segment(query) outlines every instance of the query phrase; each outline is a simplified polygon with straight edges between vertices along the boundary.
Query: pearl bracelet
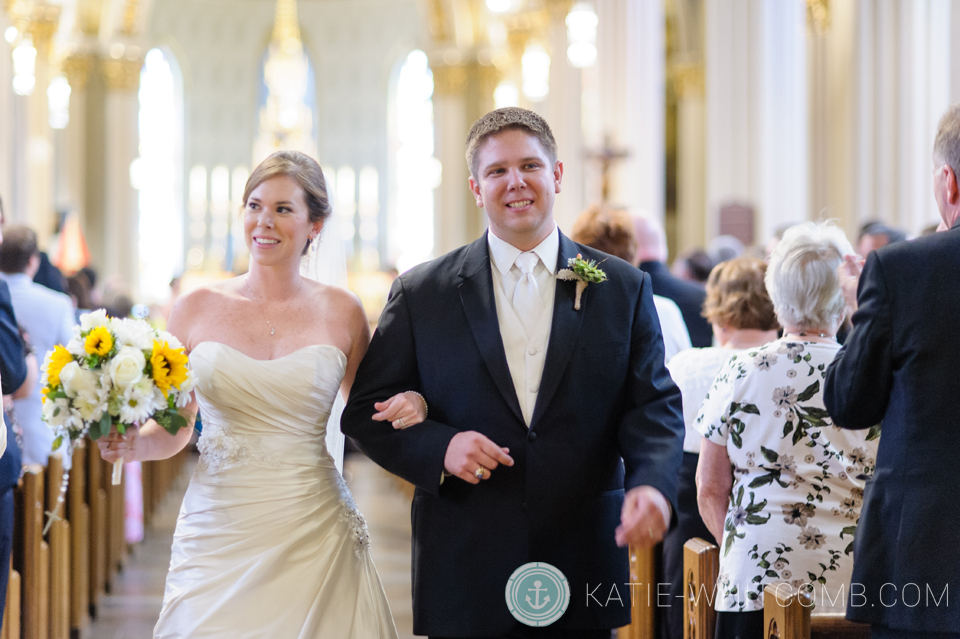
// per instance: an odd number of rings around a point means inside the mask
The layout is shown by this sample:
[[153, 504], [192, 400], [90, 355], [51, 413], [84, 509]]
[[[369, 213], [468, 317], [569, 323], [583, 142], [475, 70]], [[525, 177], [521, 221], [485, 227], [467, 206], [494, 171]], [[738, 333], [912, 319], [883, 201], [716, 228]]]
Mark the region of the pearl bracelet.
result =
[[412, 390], [407, 392], [409, 392], [417, 396], [421, 401], [423, 405], [424, 413], [424, 420], [426, 420], [429, 413], [428, 405], [423, 395], [416, 391], [412, 391]]

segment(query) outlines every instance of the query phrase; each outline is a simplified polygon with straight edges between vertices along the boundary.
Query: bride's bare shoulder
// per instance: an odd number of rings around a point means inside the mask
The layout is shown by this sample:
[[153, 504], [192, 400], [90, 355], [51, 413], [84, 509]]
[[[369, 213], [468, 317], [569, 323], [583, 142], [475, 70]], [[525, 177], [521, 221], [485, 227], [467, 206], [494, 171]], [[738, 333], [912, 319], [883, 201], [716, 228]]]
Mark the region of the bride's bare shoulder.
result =
[[335, 286], [329, 285], [314, 281], [309, 281], [310, 291], [313, 301], [318, 304], [335, 312], [342, 313], [363, 313], [363, 308], [360, 300], [358, 296], [349, 290]]
[[169, 330], [175, 334], [184, 343], [190, 343], [190, 336], [193, 328], [204, 322], [204, 318], [214, 316], [222, 317], [229, 308], [231, 302], [240, 298], [237, 278], [227, 279], [199, 287], [179, 296], [172, 307], [168, 323]]

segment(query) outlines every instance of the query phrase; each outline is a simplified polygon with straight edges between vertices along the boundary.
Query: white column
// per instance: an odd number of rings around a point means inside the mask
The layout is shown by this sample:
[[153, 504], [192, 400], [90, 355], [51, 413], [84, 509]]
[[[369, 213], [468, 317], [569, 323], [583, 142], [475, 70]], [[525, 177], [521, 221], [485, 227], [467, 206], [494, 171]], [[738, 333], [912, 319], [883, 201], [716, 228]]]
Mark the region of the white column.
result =
[[85, 227], [86, 219], [87, 177], [86, 165], [91, 160], [87, 142], [87, 83], [96, 58], [91, 54], [73, 54], [63, 62], [63, 69], [71, 87], [70, 106], [70, 119], [65, 131], [63, 149], [64, 158], [61, 163], [65, 174], [62, 178], [67, 199], [71, 207], [77, 214], [81, 222], [81, 228]]
[[807, 219], [808, 179], [806, 40], [806, 4], [801, 0], [766, 2], [762, 0], [706, 0], [707, 192], [706, 202], [708, 238], [716, 234], [718, 211], [727, 202], [750, 204], [756, 211], [756, 236], [760, 242], [782, 223]]
[[858, 0], [857, 97], [859, 123], [856, 150], [856, 204], [858, 224], [868, 220], [881, 220], [915, 234], [939, 218], [932, 194], [932, 147], [939, 118], [950, 103], [960, 97], [960, 87], [954, 79], [960, 80], [960, 62], [956, 55], [958, 48], [951, 37], [951, 23], [958, 22], [957, 9], [947, 0]]
[[435, 149], [434, 156], [440, 160], [442, 168], [441, 184], [435, 191], [435, 242], [434, 255], [439, 256], [465, 244], [473, 238], [468, 238], [466, 214], [469, 172], [466, 164], [464, 143], [470, 124], [466, 117], [466, 102], [463, 90], [466, 82], [466, 70], [461, 66], [434, 66], [432, 70], [434, 79], [434, 93], [433, 97]]
[[110, 60], [103, 63], [107, 88], [106, 104], [105, 175], [106, 214], [104, 218], [105, 244], [104, 268], [106, 276], [120, 276], [135, 300], [139, 281], [138, 249], [139, 221], [137, 194], [130, 183], [130, 165], [138, 155], [138, 99], [139, 75], [142, 64], [140, 60]]
[[[4, 114], [0, 119], [0, 178], [0, 197], [3, 201], [4, 212], [10, 220], [13, 216], [15, 201], [14, 195], [15, 161], [20, 157], [15, 148], [15, 132], [17, 125], [14, 101], [15, 97], [12, 90], [12, 82], [13, 74], [11, 52], [9, 45], [4, 41], [0, 43], [0, 114]], [[0, 10], [0, 32], [4, 32], [10, 25], [6, 12]]]
[[628, 151], [630, 155], [624, 159], [613, 163], [610, 196], [613, 202], [644, 211], [662, 220], [664, 209], [664, 18], [662, 3], [658, 1], [614, 0], [597, 0], [596, 7], [598, 18], [598, 86], [602, 135], [608, 135], [612, 146]]
[[555, 199], [554, 216], [559, 227], [565, 232], [570, 232], [574, 222], [585, 207], [583, 183], [584, 167], [584, 148], [581, 121], [581, 71], [570, 65], [566, 53], [568, 41], [565, 19], [570, 2], [550, 5], [550, 24], [548, 28], [548, 43], [551, 54], [550, 79], [550, 92], [544, 101], [542, 113], [550, 125], [558, 147], [558, 159], [563, 162], [564, 170], [561, 194]]
[[27, 224], [37, 232], [40, 247], [43, 251], [54, 230], [54, 204], [53, 191], [54, 153], [52, 131], [49, 125], [47, 90], [51, 76], [50, 54], [52, 33], [50, 25], [40, 24], [33, 43], [37, 51], [35, 70], [36, 83], [33, 91], [25, 103], [28, 110], [26, 117], [28, 123], [26, 147], [27, 185]]

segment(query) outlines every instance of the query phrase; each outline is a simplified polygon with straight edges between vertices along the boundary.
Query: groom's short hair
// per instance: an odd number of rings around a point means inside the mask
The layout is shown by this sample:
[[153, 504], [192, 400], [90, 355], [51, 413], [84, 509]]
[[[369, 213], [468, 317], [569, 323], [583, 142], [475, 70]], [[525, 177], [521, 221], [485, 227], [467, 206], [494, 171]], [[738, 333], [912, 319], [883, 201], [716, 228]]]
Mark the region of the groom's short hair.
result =
[[468, 135], [466, 143], [466, 159], [472, 176], [476, 179], [477, 169], [477, 157], [479, 149], [487, 138], [504, 131], [516, 129], [523, 130], [535, 136], [549, 156], [551, 162], [556, 162], [557, 156], [557, 146], [550, 127], [542, 117], [533, 111], [517, 107], [504, 107], [490, 112], [483, 116], [474, 123]]

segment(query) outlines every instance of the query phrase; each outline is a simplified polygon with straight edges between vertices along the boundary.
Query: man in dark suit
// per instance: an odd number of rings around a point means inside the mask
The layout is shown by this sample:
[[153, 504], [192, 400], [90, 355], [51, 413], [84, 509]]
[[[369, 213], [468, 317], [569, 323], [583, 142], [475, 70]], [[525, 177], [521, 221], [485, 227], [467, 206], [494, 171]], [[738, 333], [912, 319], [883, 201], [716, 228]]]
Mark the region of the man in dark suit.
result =
[[671, 300], [680, 308], [691, 340], [692, 346], [698, 348], [711, 346], [713, 339], [712, 327], [701, 314], [706, 295], [704, 288], [682, 280], [672, 275], [666, 265], [667, 254], [666, 237], [662, 227], [658, 222], [645, 216], [634, 215], [634, 228], [637, 241], [637, 252], [635, 261], [640, 269], [649, 275], [653, 286], [653, 293]]
[[[609, 638], [611, 629], [630, 622], [630, 592], [626, 544], [652, 545], [662, 538], [674, 509], [683, 430], [679, 393], [665, 369], [662, 339], [648, 277], [628, 263], [575, 243], [559, 233], [551, 212], [564, 173], [549, 126], [538, 115], [524, 109], [506, 108], [487, 114], [472, 126], [467, 149], [471, 191], [489, 217], [490, 229], [481, 239], [399, 276], [356, 378], [341, 424], [375, 462], [417, 485], [412, 507], [414, 632], [435, 637], [546, 637]], [[529, 627], [513, 618], [504, 593], [515, 570], [532, 562], [547, 562], [565, 574], [572, 595], [565, 613], [547, 627]], [[429, 404], [428, 420], [413, 426], [374, 420], [375, 404], [395, 394], [392, 389], [418, 389]], [[588, 284], [577, 303], [577, 282], [557, 278], [577, 255], [602, 262], [607, 281]]]
[[[14, 499], [13, 490], [20, 476], [21, 460], [21, 453], [8, 416], [4, 415], [3, 423], [0, 427], [4, 428], [6, 436], [6, 448], [0, 456], [0, 618], [2, 618], [5, 605], [14, 525]], [[28, 380], [29, 372], [26, 354], [13, 309], [10, 293], [6, 283], [0, 280], [0, 383], [3, 395], [12, 395], [23, 387], [29, 381], [36, 382], [37, 368], [34, 361], [32, 380]]]
[[960, 484], [948, 464], [960, 457], [960, 397], [955, 386], [960, 366], [960, 337], [952, 318], [960, 317], [960, 194], [957, 177], [960, 166], [960, 105], [954, 106], [942, 117], [934, 147], [934, 195], [947, 230], [909, 242], [902, 242], [871, 252], [861, 273], [861, 261], [850, 256], [838, 271], [853, 316], [853, 331], [827, 371], [824, 402], [836, 425], [847, 428], [867, 428], [883, 421], [875, 474], [867, 486], [854, 544], [854, 563], [847, 618], [873, 624], [873, 639], [960, 638], [960, 607], [948, 599], [960, 586]]

